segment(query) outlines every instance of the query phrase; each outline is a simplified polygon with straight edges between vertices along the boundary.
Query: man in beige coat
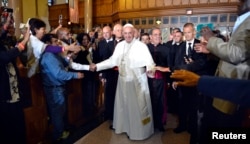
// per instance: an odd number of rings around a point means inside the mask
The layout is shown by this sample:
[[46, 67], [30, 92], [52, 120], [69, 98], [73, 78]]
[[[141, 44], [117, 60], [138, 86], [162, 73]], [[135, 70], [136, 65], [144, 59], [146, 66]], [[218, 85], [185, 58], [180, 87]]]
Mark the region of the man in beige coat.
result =
[[[245, 79], [249, 80], [250, 78], [250, 19], [250, 0], [239, 0], [240, 2], [238, 14], [239, 15], [237, 20], [235, 23], [232, 33], [232, 35], [228, 42], [223, 42], [222, 39], [214, 37], [212, 31], [208, 28], [203, 28], [201, 33], [206, 42], [207, 40], [207, 45], [201, 44], [197, 44], [195, 48], [197, 52], [210, 52], [215, 55], [221, 59], [220, 63], [219, 63], [216, 75], [220, 77], [230, 78], [235, 79]], [[235, 127], [240, 126], [241, 118], [237, 114], [238, 110], [238, 106], [228, 101], [217, 98], [214, 98], [213, 102], [213, 106], [218, 115], [213, 114], [215, 121], [211, 121], [216, 123], [212, 126], [229, 127]]]

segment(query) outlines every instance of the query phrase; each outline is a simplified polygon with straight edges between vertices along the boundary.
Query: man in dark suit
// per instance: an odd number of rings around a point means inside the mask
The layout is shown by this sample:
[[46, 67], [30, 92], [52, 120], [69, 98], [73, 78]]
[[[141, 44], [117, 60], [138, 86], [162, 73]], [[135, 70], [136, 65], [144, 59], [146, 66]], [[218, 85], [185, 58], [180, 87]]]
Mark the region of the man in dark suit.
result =
[[175, 38], [176, 34], [176, 32], [181, 32], [180, 28], [176, 28], [172, 29], [172, 31], [169, 37], [170, 37], [170, 40], [163, 44], [167, 45], [167, 47], [168, 47], [175, 44], [176, 42]]
[[[175, 65], [174, 69], [185, 69], [196, 73], [200, 75], [205, 73], [206, 56], [204, 54], [198, 53], [194, 50], [194, 46], [196, 43], [200, 43], [200, 41], [196, 39], [195, 38], [195, 28], [193, 24], [191, 23], [187, 23], [184, 25], [183, 32], [186, 41], [183, 43], [177, 52], [175, 60]], [[178, 88], [179, 94], [179, 123], [178, 127], [174, 130], [175, 133], [179, 133], [186, 130], [186, 129], [191, 133], [190, 144], [195, 143], [197, 138], [197, 112], [199, 104], [199, 99], [198, 94], [196, 88], [192, 87], [180, 87]]]
[[[181, 29], [177, 28], [176, 28], [173, 30], [174, 32], [173, 36], [174, 34], [173, 40], [169, 41], [168, 42], [164, 44], [168, 49], [168, 64], [171, 70], [174, 66], [175, 68], [175, 64], [176, 54], [178, 50], [181, 46], [183, 42], [183, 33], [181, 31], [177, 31]], [[170, 86], [167, 90], [167, 98], [168, 112], [171, 113], [175, 113], [176, 115], [178, 108], [178, 94], [176, 90], [175, 90], [171, 87]], [[171, 73], [167, 73], [167, 81], [168, 85], [172, 85], [173, 80], [169, 78], [170, 74]]]
[[[154, 77], [150, 78], [151, 77], [148, 77], [148, 81], [149, 85], [151, 99], [153, 114], [154, 123], [154, 127], [160, 130], [160, 131], [164, 131], [164, 124], [166, 120], [166, 116], [165, 118], [164, 113], [166, 110], [166, 96], [165, 98], [166, 90], [166, 85], [165, 87], [166, 81], [166, 74], [160, 71], [155, 71]], [[168, 67], [168, 49], [165, 45], [161, 44], [161, 31], [159, 28], [155, 28], [150, 31], [150, 35], [151, 43], [147, 45], [154, 61], [156, 65], [157, 66]]]
[[[111, 68], [113, 69], [109, 69], [102, 71], [101, 72], [99, 76], [101, 76], [101, 79], [104, 84], [104, 88], [105, 106], [105, 113], [104, 111], [105, 118], [111, 121], [113, 120], [114, 104], [116, 88], [118, 76], [118, 70], [115, 68]], [[112, 32], [110, 27], [109, 26], [105, 26], [103, 29], [103, 35], [104, 39], [99, 42], [98, 45], [96, 52], [96, 57], [98, 61], [99, 62], [100, 62], [107, 59], [112, 55], [116, 44], [122, 40], [121, 37], [122, 36], [118, 36], [122, 29], [123, 28], [119, 29], [119, 26], [114, 27], [116, 31], [115, 32], [117, 36], [112, 37]], [[112, 129], [112, 125], [111, 124], [110, 129]]]

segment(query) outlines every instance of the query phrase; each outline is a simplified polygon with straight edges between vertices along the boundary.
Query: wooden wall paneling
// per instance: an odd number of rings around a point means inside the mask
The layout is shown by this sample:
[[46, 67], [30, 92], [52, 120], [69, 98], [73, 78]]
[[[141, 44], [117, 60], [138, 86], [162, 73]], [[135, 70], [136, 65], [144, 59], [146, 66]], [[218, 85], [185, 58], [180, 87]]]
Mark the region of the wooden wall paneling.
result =
[[211, 3], [219, 3], [219, 0], [208, 0], [210, 4]]
[[172, 6], [173, 5], [173, 1], [175, 0], [164, 0], [164, 6]]
[[127, 10], [126, 9], [126, 0], [119, 0], [119, 7], [121, 11]]
[[119, 0], [114, 0], [112, 4], [113, 8], [112, 6], [112, 14], [113, 14], [119, 11]]
[[190, 0], [181, 0], [179, 6], [186, 5], [190, 5]]
[[70, 21], [73, 23], [79, 23], [79, 0], [70, 0], [73, 1], [73, 4], [72, 7], [69, 3], [69, 17], [70, 15], [69, 20]]
[[156, 0], [148, 0], [148, 6], [149, 8], [156, 7]]
[[142, 6], [140, 6], [141, 4], [141, 0], [133, 0], [133, 9], [138, 9]]
[[45, 138], [45, 136], [48, 131], [48, 122], [47, 109], [44, 92], [43, 89], [41, 75], [39, 74], [37, 74], [35, 75], [29, 79], [29, 89], [26, 89], [26, 91], [31, 91], [32, 106], [24, 109], [25, 122], [26, 130], [26, 139], [28, 144], [31, 144], [38, 143], [44, 140]]
[[93, 8], [93, 15], [94, 17], [107, 16], [111, 16], [112, 14], [112, 2], [106, 1], [101, 1], [103, 2], [94, 3]]
[[42, 82], [41, 75], [37, 74], [35, 75], [31, 78], [30, 79], [30, 88], [32, 101], [32, 105], [35, 106], [42, 107], [46, 107], [45, 94], [44, 94]]
[[113, 23], [113, 21], [112, 17], [108, 16], [103, 17], [105, 16], [101, 17], [95, 17], [94, 19], [94, 23], [97, 24], [102, 24]]
[[227, 3], [231, 0], [219, 0], [220, 3]]
[[156, 0], [156, 7], [163, 7], [164, 5], [164, 0]]
[[[79, 19], [84, 19], [84, 13], [85, 15], [84, 11], [84, 7], [85, 5], [84, 1], [80, 1], [79, 4]], [[80, 21], [80, 23], [81, 23], [81, 22]]]
[[143, 9], [148, 8], [148, 0], [141, 0], [141, 8]]
[[125, 5], [126, 3], [126, 8], [125, 6], [126, 10], [133, 9], [133, 1], [135, 0], [124, 0], [126, 1]]
[[96, 17], [105, 16], [105, 11], [103, 10], [103, 6], [101, 5], [95, 5], [95, 8], [93, 10], [93, 16]]
[[200, 4], [208, 4], [209, 2], [209, 0], [199, 0]]
[[67, 26], [67, 24], [69, 20], [69, 9], [68, 4], [59, 4], [61, 5], [57, 5], [49, 6], [49, 22], [52, 28], [53, 26], [54, 28], [58, 26], [59, 15], [62, 14], [63, 16], [63, 26]]
[[[179, 5], [179, 7], [182, 3], [182, 0], [173, 0], [173, 5], [175, 6]], [[185, 1], [184, 0], [184, 2], [185, 2]]]
[[115, 22], [120, 22], [120, 18], [119, 13], [116, 13], [112, 15], [112, 21]]
[[199, 0], [188, 0], [191, 2], [188, 4], [192, 4], [190, 5], [195, 4], [193, 5], [199, 4]]
[[43, 108], [45, 107], [36, 107], [32, 106], [34, 107], [29, 107], [24, 109], [24, 113], [26, 130], [26, 140], [27, 144], [32, 144], [43, 143], [44, 139], [45, 141], [46, 133], [47, 135], [49, 130], [48, 127], [48, 119], [46, 109]]
[[[157, 8], [148, 10], [134, 11], [128, 11], [120, 12], [119, 14], [119, 18], [122, 19], [139, 18], [161, 16], [166, 16], [166, 15], [170, 16], [186, 15], [186, 8], [188, 7], [183, 6], [179, 8]], [[236, 8], [237, 6], [236, 5], [228, 6], [223, 6], [223, 9], [222, 7], [218, 5], [217, 7], [202, 7], [196, 6], [192, 7], [194, 16], [195, 15], [204, 14], [210, 14], [227, 13], [231, 13], [236, 12], [237, 8]]]
[[69, 124], [74, 125], [81, 121], [83, 118], [83, 101], [82, 84], [82, 80], [76, 80], [78, 79], [69, 81], [67, 86], [68, 92], [68, 110], [68, 118]]

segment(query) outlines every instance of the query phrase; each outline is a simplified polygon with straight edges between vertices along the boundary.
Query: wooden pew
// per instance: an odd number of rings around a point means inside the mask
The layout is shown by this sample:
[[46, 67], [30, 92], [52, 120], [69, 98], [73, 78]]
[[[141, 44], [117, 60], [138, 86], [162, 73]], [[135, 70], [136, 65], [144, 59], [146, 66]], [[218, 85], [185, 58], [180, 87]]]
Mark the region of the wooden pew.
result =
[[[41, 74], [37, 74], [29, 79], [27, 76], [27, 69], [20, 66], [19, 70], [21, 78], [22, 86], [23, 91], [24, 89], [24, 97], [27, 104], [24, 110], [26, 129], [26, 140], [27, 144], [43, 143], [47, 141], [51, 138], [51, 127], [48, 122], [48, 116], [46, 102], [42, 84]], [[68, 94], [66, 99], [67, 101], [67, 117], [69, 124], [75, 126], [76, 128], [82, 125], [92, 119], [88, 119], [83, 116], [83, 96], [81, 88], [81, 80], [75, 79], [68, 82], [67, 87], [67, 92]], [[98, 104], [100, 109], [103, 105], [103, 98], [101, 93]]]

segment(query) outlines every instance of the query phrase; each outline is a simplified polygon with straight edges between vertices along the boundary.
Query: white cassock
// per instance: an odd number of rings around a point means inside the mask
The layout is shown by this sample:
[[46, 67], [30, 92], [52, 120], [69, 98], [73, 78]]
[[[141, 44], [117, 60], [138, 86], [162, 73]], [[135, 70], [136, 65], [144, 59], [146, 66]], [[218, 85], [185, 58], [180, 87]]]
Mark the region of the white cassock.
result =
[[118, 66], [119, 70], [119, 75], [116, 93], [115, 100], [114, 113], [113, 128], [115, 129], [115, 133], [119, 134], [124, 132], [128, 135], [131, 140], [142, 140], [147, 138], [151, 136], [154, 132], [153, 123], [152, 110], [148, 84], [146, 71], [153, 70], [155, 64], [152, 58], [147, 46], [143, 43], [134, 39], [130, 44], [125, 41], [118, 43], [112, 56], [108, 59], [100, 63], [96, 64], [98, 71]]

